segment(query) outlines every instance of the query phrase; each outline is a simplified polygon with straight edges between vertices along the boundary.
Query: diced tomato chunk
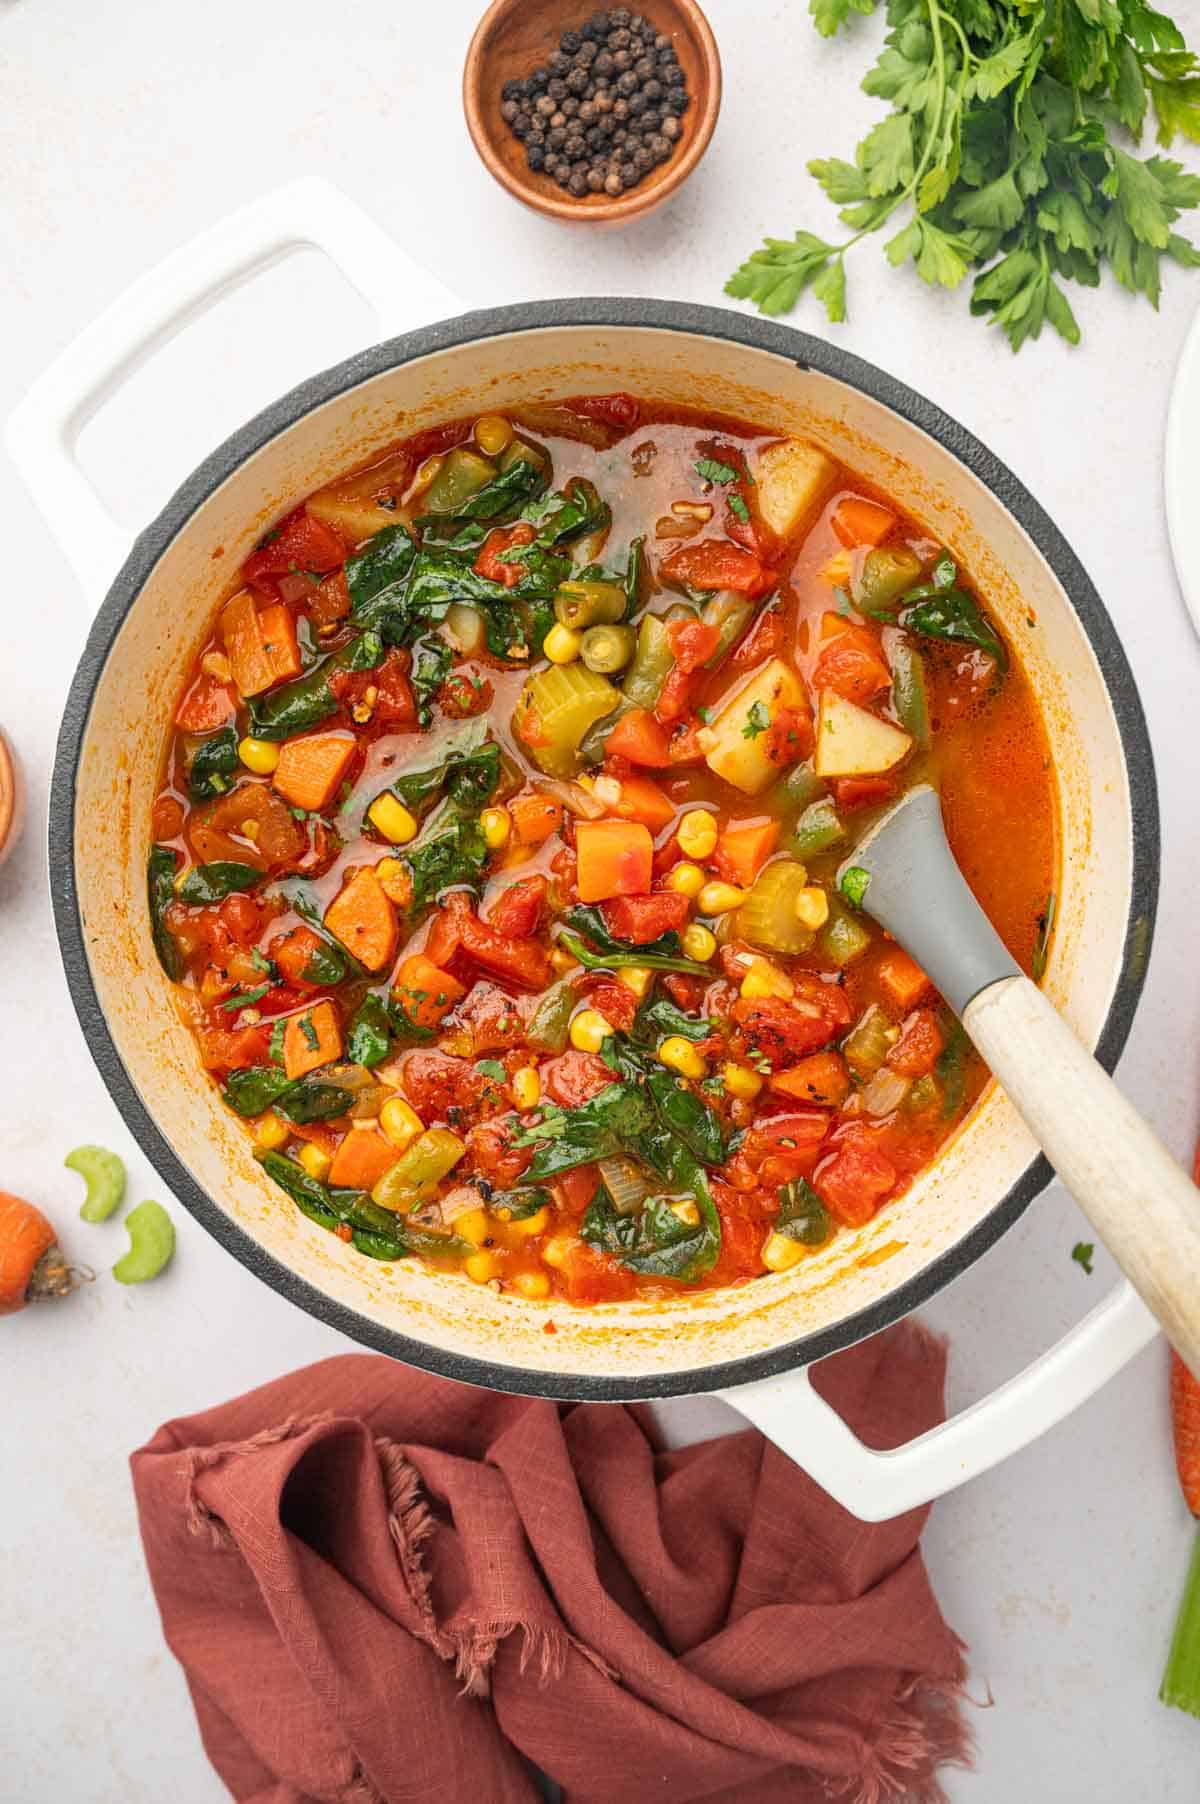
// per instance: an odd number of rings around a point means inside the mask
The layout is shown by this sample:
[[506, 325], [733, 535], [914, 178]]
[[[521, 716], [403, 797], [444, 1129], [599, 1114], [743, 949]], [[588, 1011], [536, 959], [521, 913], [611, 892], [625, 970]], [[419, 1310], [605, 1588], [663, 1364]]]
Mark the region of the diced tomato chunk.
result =
[[813, 749], [814, 731], [811, 711], [807, 707], [782, 709], [773, 719], [762, 742], [765, 755], [775, 766], [786, 767], [807, 758]]
[[615, 1081], [615, 1075], [598, 1055], [572, 1049], [546, 1062], [541, 1068], [543, 1088], [550, 1099], [565, 1108], [576, 1108], [590, 1100]]
[[914, 1079], [929, 1074], [933, 1070], [944, 1048], [945, 1040], [936, 1016], [931, 1009], [916, 1009], [902, 1023], [901, 1038], [891, 1047], [886, 1060], [887, 1065], [901, 1075]]
[[267, 537], [267, 541], [245, 561], [242, 572], [243, 578], [249, 585], [271, 588], [264, 580], [296, 570], [322, 575], [345, 563], [347, 548], [337, 532], [301, 507], [283, 520]]
[[531, 1161], [534, 1150], [532, 1146], [514, 1146], [513, 1141], [520, 1124], [518, 1115], [510, 1113], [487, 1120], [472, 1127], [467, 1135], [467, 1152], [463, 1167], [499, 1188], [510, 1187], [518, 1181]]
[[763, 609], [752, 622], [748, 630], [734, 650], [730, 660], [731, 666], [736, 669], [755, 668], [769, 658], [780, 655], [784, 651], [786, 637], [784, 617], [780, 609], [776, 606]]
[[647, 944], [669, 931], [677, 931], [685, 925], [689, 912], [688, 898], [674, 891], [660, 891], [652, 894], [615, 897], [603, 903], [602, 912], [611, 933], [617, 938], [635, 945]]
[[562, 404], [570, 411], [598, 421], [622, 433], [629, 431], [637, 424], [640, 416], [640, 405], [636, 398], [621, 390], [607, 395], [582, 395], [569, 398]]
[[832, 779], [831, 785], [836, 805], [841, 811], [852, 811], [859, 808], [880, 805], [896, 794], [896, 783], [886, 775]]
[[631, 1029], [637, 1012], [637, 999], [629, 989], [615, 980], [604, 975], [597, 975], [586, 985], [589, 1002], [615, 1030], [627, 1032]]
[[503, 554], [516, 548], [531, 544], [535, 536], [535, 529], [529, 522], [519, 521], [510, 526], [493, 529], [484, 542], [474, 564], [475, 572], [486, 579], [500, 583], [509, 588], [517, 587], [524, 569], [520, 562], [503, 562]]
[[491, 907], [488, 919], [490, 925], [499, 932], [519, 939], [531, 936], [537, 932], [542, 922], [549, 889], [548, 879], [538, 874], [511, 882]]
[[543, 989], [550, 980], [552, 968], [547, 950], [536, 940], [518, 939], [479, 919], [465, 893], [456, 890], [446, 899], [441, 916], [436, 918], [427, 940], [426, 953], [436, 964], [445, 964], [459, 951], [486, 969], [531, 989]]
[[878, 640], [871, 629], [850, 623], [842, 623], [842, 629], [825, 644], [813, 672], [812, 682], [814, 689], [828, 689], [857, 704], [864, 703], [883, 690], [891, 687], [892, 676]]
[[509, 1106], [503, 1090], [494, 1078], [480, 1072], [474, 1063], [436, 1050], [417, 1049], [404, 1059], [401, 1076], [403, 1092], [427, 1126], [436, 1121], [446, 1121], [452, 1126], [485, 1120], [504, 1111]]
[[694, 684], [691, 674], [678, 667], [670, 672], [664, 682], [655, 706], [655, 719], [666, 725], [670, 725], [689, 711]]
[[182, 731], [190, 733], [211, 733], [235, 716], [236, 706], [231, 687], [205, 672], [201, 673], [190, 686], [176, 713], [176, 724]]
[[762, 597], [776, 586], [776, 574], [756, 556], [742, 547], [721, 539], [705, 539], [679, 548], [661, 561], [659, 568], [661, 578], [670, 583], [703, 590], [729, 589], [754, 598]]
[[838, 1220], [850, 1227], [862, 1226], [873, 1218], [883, 1200], [896, 1184], [898, 1174], [895, 1167], [879, 1146], [876, 1135], [862, 1124], [852, 1122], [839, 1130], [835, 1151], [816, 1168], [814, 1187]]
[[677, 668], [686, 674], [703, 666], [716, 652], [720, 636], [719, 628], [715, 625], [696, 620], [668, 621], [666, 629], [668, 642]]

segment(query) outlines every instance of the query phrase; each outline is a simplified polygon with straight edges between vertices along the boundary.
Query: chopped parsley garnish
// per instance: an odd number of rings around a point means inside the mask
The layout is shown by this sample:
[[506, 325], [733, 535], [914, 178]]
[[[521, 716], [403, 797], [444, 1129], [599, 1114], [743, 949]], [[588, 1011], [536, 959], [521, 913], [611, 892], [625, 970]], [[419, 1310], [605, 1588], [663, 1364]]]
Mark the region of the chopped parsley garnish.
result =
[[318, 1051], [320, 1047], [320, 1038], [310, 1015], [305, 1015], [300, 1018], [300, 1027], [307, 1045], [311, 1051]]
[[506, 1082], [507, 1074], [504, 1067], [498, 1060], [492, 1059], [476, 1060], [475, 1070], [485, 1076], [500, 1082]]
[[696, 711], [698, 717], [704, 725], [710, 724], [713, 718], [713, 711], [710, 707], [704, 706], [699, 706]]
[[716, 459], [706, 457], [696, 461], [694, 467], [697, 473], [706, 483], [726, 485], [739, 481], [739, 472], [733, 467], [726, 463]]
[[839, 882], [839, 887], [842, 894], [855, 908], [861, 908], [870, 883], [870, 873], [861, 866], [851, 866], [844, 873]]
[[734, 494], [727, 499], [730, 510], [738, 520], [744, 523], [748, 522], [750, 517], [748, 505], [740, 494]]
[[268, 993], [272, 986], [269, 982], [264, 984], [252, 990], [234, 994], [219, 1005], [224, 1012], [234, 1013], [259, 1001]]
[[1094, 1243], [1086, 1243], [1081, 1241], [1076, 1243], [1072, 1249], [1071, 1256], [1072, 1260], [1079, 1264], [1087, 1275], [1093, 1275], [1093, 1258], [1095, 1247]]
[[747, 715], [746, 722], [742, 730], [742, 738], [753, 739], [767, 731], [771, 724], [771, 717], [764, 703], [759, 699], [753, 703]]

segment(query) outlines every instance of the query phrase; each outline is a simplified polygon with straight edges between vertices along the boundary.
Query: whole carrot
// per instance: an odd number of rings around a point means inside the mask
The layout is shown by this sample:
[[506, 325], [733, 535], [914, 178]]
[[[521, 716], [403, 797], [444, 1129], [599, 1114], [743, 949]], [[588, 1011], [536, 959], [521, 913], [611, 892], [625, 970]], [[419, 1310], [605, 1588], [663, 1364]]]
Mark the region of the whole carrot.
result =
[[56, 1244], [55, 1232], [44, 1215], [31, 1204], [9, 1193], [0, 1191], [0, 1316], [16, 1313], [34, 1301], [64, 1296], [76, 1287], [80, 1276], [68, 1263]]
[[[1176, 1620], [1170, 1651], [1159, 1695], [1162, 1702], [1200, 1717], [1200, 1535], [1196, 1536], [1183, 1597]], [[1175, 1351], [1171, 1350], [1170, 1392], [1172, 1424], [1176, 1464], [1183, 1495], [1192, 1515], [1200, 1521], [1200, 1383]], [[1193, 1173], [1194, 1181], [1200, 1186], [1200, 1150], [1198, 1146]]]

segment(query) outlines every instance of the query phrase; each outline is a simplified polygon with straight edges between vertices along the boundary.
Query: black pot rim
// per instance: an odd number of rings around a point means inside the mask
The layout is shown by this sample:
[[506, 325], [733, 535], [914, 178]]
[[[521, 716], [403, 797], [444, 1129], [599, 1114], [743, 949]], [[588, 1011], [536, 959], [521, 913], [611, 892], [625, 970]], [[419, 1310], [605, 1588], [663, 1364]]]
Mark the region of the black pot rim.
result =
[[817, 1333], [720, 1364], [646, 1376], [554, 1373], [505, 1365], [440, 1349], [389, 1329], [324, 1294], [265, 1251], [224, 1213], [186, 1169], [153, 1120], [117, 1050], [96, 993], [87, 957], [74, 865], [75, 782], [94, 695], [124, 619], [156, 563], [198, 509], [241, 463], [318, 406], [397, 365], [497, 336], [558, 327], [639, 327], [731, 341], [840, 381], [881, 403], [934, 439], [989, 488], [1021, 526], [1055, 573], [1085, 631], [1102, 673], [1119, 731], [1132, 798], [1132, 882], [1121, 974], [1095, 1053], [1110, 1072], [1124, 1047], [1142, 989], [1158, 901], [1159, 821], [1153, 756], [1141, 702], [1115, 627], [1082, 564], [1050, 517], [1007, 467], [940, 408], [869, 363], [812, 335], [730, 310], [635, 298], [559, 299], [473, 312], [386, 340], [302, 383], [235, 432], [185, 481], [137, 540], [99, 610], [72, 682], [59, 735], [50, 801], [49, 845], [56, 930], [73, 1002], [92, 1056], [128, 1128], [148, 1158], [193, 1216], [249, 1270], [317, 1319], [382, 1353], [453, 1379], [517, 1394], [586, 1401], [648, 1399], [710, 1391], [779, 1375], [837, 1351], [899, 1320], [965, 1271], [1015, 1222], [1054, 1175], [1044, 1157], [1037, 1158], [993, 1209], [958, 1243], [868, 1307]]

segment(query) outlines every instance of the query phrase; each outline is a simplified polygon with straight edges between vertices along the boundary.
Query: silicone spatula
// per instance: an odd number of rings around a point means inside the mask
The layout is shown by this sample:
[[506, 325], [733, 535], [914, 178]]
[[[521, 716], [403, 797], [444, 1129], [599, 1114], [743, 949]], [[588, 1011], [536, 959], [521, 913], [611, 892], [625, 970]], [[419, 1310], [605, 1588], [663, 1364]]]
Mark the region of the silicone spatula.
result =
[[1020, 971], [968, 886], [947, 843], [938, 796], [930, 786], [921, 784], [884, 815], [838, 871], [839, 884], [919, 962], [954, 1012], [1094, 1228], [1186, 1362], [1200, 1374], [1200, 1194], [1151, 1130], [1077, 1038], [1043, 992]]

